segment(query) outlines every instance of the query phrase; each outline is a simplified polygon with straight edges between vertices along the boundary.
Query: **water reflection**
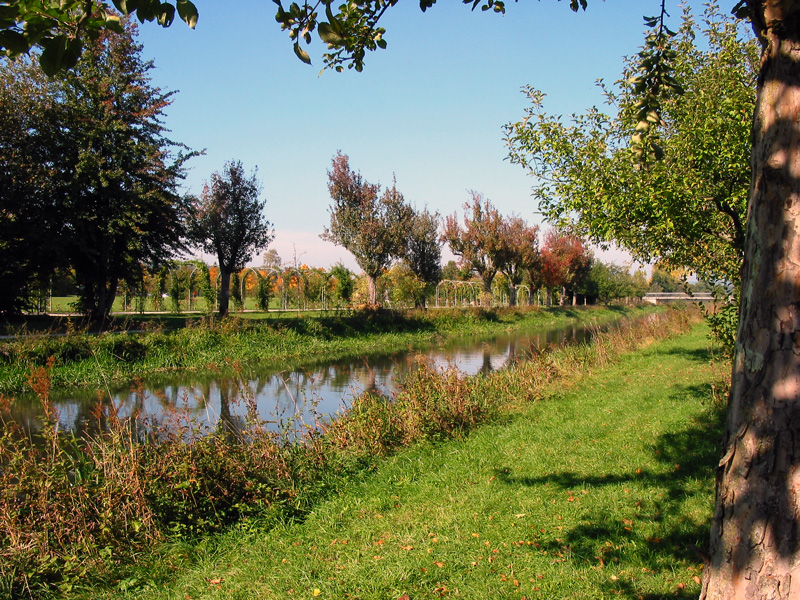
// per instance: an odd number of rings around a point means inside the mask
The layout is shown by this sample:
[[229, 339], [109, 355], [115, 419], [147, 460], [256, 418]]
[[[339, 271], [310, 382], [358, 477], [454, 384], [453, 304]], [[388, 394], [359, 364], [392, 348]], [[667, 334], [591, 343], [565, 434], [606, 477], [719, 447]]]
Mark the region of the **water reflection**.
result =
[[[59, 414], [60, 426], [84, 434], [91, 434], [106, 429], [106, 420], [111, 412], [123, 419], [135, 416], [145, 429], [177, 423], [192, 423], [193, 430], [199, 433], [221, 429], [230, 436], [246, 429], [247, 421], [260, 420], [276, 430], [298, 429], [302, 425], [313, 426], [318, 418], [332, 416], [344, 408], [353, 397], [367, 391], [389, 396], [396, 390], [396, 382], [412, 369], [420, 353], [435, 368], [444, 370], [453, 367], [468, 375], [496, 371], [547, 347], [585, 340], [592, 335], [588, 328], [574, 326], [567, 328], [502, 334], [487, 338], [461, 338], [429, 349], [357, 358], [276, 371], [253, 369], [235, 377], [217, 372], [183, 374], [168, 380], [147, 380], [132, 388], [94, 394], [53, 390], [51, 398]], [[14, 405], [13, 417], [27, 428], [38, 429], [42, 416], [36, 399], [21, 397]]]

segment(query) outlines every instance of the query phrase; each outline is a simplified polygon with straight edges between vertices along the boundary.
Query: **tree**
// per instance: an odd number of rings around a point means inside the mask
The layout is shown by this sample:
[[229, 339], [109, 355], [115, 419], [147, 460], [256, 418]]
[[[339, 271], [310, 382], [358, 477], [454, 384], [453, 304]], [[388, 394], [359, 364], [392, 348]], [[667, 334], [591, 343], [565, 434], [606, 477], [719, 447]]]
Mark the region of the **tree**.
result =
[[[68, 228], [64, 237], [64, 254], [74, 269], [80, 290], [82, 310], [94, 318], [103, 318], [110, 310], [120, 281], [141, 279], [143, 265], [155, 266], [171, 259], [183, 248], [185, 201], [177, 190], [184, 177], [183, 164], [193, 153], [184, 154], [181, 146], [167, 139], [162, 120], [172, 94], [151, 86], [148, 73], [153, 67], [152, 63], [143, 61], [133, 25], [126, 22], [122, 34], [104, 34], [87, 47], [76, 68], [65, 76], [62, 88], [63, 108], [58, 146], [64, 200], [63, 213]], [[180, 150], [175, 158], [170, 153], [176, 146]]]
[[800, 594], [800, 579], [797, 565], [800, 561], [800, 499], [796, 494], [800, 481], [800, 458], [792, 441], [800, 437], [800, 359], [793, 340], [800, 338], [800, 320], [795, 317], [800, 301], [800, 205], [800, 179], [796, 174], [800, 158], [800, 123], [792, 116], [800, 112], [800, 47], [799, 43], [800, 2], [763, 3], [750, 0], [738, 6], [746, 12], [761, 38], [763, 50], [753, 130], [752, 172], [741, 288], [740, 324], [737, 338], [723, 456], [718, 468], [716, 505], [712, 525], [709, 568], [704, 575], [702, 597], [710, 600], [761, 597], [788, 598]]
[[333, 203], [329, 210], [330, 216], [330, 225], [320, 237], [325, 240], [346, 248], [354, 257], [367, 276], [368, 292], [368, 303], [377, 306], [377, 279], [393, 260], [402, 256], [405, 248], [405, 235], [413, 210], [406, 205], [402, 195], [394, 186], [386, 189], [383, 195], [379, 197], [380, 186], [366, 182], [360, 174], [350, 170], [348, 156], [338, 152], [332, 160], [332, 167], [328, 174], [328, 187]]
[[626, 268], [613, 264], [609, 264], [598, 261], [594, 261], [582, 288], [582, 293], [591, 298], [595, 298], [605, 304], [621, 298], [641, 298], [647, 291], [647, 282], [643, 271], [638, 271], [632, 276]]
[[464, 205], [463, 229], [455, 214], [447, 217], [442, 237], [448, 244], [451, 250], [459, 259], [459, 267], [473, 272], [481, 278], [484, 290], [482, 302], [487, 307], [491, 296], [491, 286], [498, 269], [498, 257], [501, 250], [500, 242], [502, 217], [490, 201], [478, 192], [470, 191], [472, 202]]
[[[57, 79], [42, 81], [34, 60], [15, 60], [2, 72], [3, 151], [5, 163], [0, 226], [9, 225], [5, 256], [11, 270], [21, 267], [46, 279], [56, 266], [72, 267], [79, 287], [81, 309], [93, 318], [102, 319], [109, 313], [120, 281], [140, 281], [145, 265], [152, 268], [172, 258], [181, 247], [184, 201], [177, 189], [184, 176], [182, 165], [192, 155], [168, 139], [162, 123], [163, 111], [170, 103], [172, 94], [153, 87], [148, 76], [153, 64], [142, 60], [133, 25], [125, 23], [120, 35], [101, 35], [90, 43], [77, 67]], [[19, 300], [20, 290], [12, 284], [10, 288]]]
[[56, 157], [54, 143], [57, 132], [55, 98], [57, 94], [55, 83], [44, 76], [33, 61], [19, 59], [0, 71], [0, 203], [0, 254], [4, 258], [0, 263], [0, 313], [15, 313], [31, 306], [34, 280], [49, 278], [57, 266], [64, 264], [55, 243], [62, 233], [63, 220], [51, 218], [58, 209], [58, 195], [54, 189], [56, 181], [48, 167]]
[[210, 185], [206, 184], [200, 198], [196, 200], [189, 216], [189, 238], [199, 249], [217, 256], [220, 271], [219, 316], [226, 316], [229, 308], [231, 275], [243, 269], [253, 256], [268, 246], [273, 238], [272, 226], [263, 213], [266, 202], [259, 199], [261, 185], [257, 178], [257, 169], [248, 178], [240, 161], [230, 161], [224, 164], [223, 171], [212, 173]]
[[406, 233], [403, 259], [410, 270], [423, 284], [422, 288], [414, 300], [416, 307], [426, 308], [426, 297], [434, 290], [436, 285], [442, 278], [441, 255], [442, 244], [438, 231], [440, 218], [438, 213], [431, 213], [426, 209], [418, 212], [414, 212], [410, 219], [409, 227]]
[[538, 226], [528, 226], [522, 217], [513, 216], [502, 218], [500, 224], [500, 238], [497, 256], [497, 267], [505, 276], [508, 283], [509, 293], [509, 306], [516, 306], [517, 288], [524, 279], [527, 272], [540, 262], [540, 256], [538, 246]]
[[561, 288], [560, 305], [564, 304], [567, 290], [574, 292], [575, 288], [588, 273], [591, 267], [592, 257], [580, 238], [572, 234], [560, 232], [556, 230], [550, 230], [545, 233], [542, 251], [542, 274], [544, 285], [547, 290], [547, 305], [551, 305], [551, 289], [556, 288]]
[[[635, 158], [639, 149], [635, 140], [642, 130], [638, 115], [639, 94], [636, 89], [638, 57], [626, 59], [618, 91], [604, 88], [611, 115], [594, 108], [567, 120], [544, 112], [544, 95], [530, 87], [525, 90], [532, 104], [521, 121], [504, 127], [511, 160], [525, 167], [535, 177], [534, 195], [547, 220], [600, 244], [612, 242], [626, 249], [639, 262], [659, 261], [670, 267], [687, 267], [705, 279], [738, 282], [743, 253], [745, 208], [749, 182], [750, 121], [754, 106], [758, 55], [754, 39], [743, 39], [741, 29], [731, 18], [721, 17], [713, 5], [706, 10], [704, 31], [699, 31], [687, 9], [675, 41], [674, 77], [681, 83], [685, 93], [668, 95], [661, 103], [658, 143], [664, 154], [663, 160], [642, 163]], [[708, 42], [708, 50], [700, 50], [701, 39]]]
[[265, 267], [272, 268], [278, 270], [280, 269], [282, 264], [282, 260], [278, 253], [275, 249], [270, 249], [263, 253], [262, 261], [262, 265]]
[[677, 292], [681, 290], [681, 283], [680, 278], [676, 276], [669, 270], [660, 265], [655, 265], [651, 276], [649, 290], [653, 292]]
[[330, 275], [333, 280], [334, 285], [333, 292], [336, 299], [342, 304], [349, 304], [355, 288], [355, 282], [353, 278], [353, 273], [340, 262], [338, 262], [330, 269]]

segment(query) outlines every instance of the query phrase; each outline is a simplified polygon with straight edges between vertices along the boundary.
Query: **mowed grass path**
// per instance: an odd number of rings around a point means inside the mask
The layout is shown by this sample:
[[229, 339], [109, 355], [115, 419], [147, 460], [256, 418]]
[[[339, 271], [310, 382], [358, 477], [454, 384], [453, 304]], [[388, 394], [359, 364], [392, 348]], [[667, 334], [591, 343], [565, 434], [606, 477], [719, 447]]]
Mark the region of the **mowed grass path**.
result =
[[[712, 385], [727, 374], [723, 366], [711, 364], [705, 327], [699, 326], [690, 333], [623, 357], [617, 364], [559, 389], [544, 399], [514, 411], [502, 422], [481, 428], [465, 439], [411, 448], [381, 463], [375, 472], [314, 511], [306, 521], [265, 532], [243, 527], [191, 551], [177, 546], [164, 553], [161, 569], [175, 571], [172, 585], [141, 588], [130, 594], [151, 598], [288, 598], [412, 600], [440, 598], [488, 599], [697, 598], [713, 500], [713, 478], [721, 432], [721, 412], [712, 399]], [[120, 597], [119, 589], [106, 596]]]

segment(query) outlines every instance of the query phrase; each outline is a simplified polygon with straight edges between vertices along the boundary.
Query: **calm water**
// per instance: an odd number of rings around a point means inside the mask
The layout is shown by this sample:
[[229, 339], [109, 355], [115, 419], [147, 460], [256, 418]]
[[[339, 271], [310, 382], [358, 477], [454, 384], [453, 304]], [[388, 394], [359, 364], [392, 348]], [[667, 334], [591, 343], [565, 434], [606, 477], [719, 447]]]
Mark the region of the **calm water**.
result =
[[[87, 433], [98, 426], [98, 406], [113, 402], [121, 418], [137, 414], [142, 421], [150, 424], [191, 419], [202, 427], [213, 429], [223, 423], [226, 427], [243, 425], [248, 417], [257, 417], [270, 423], [269, 427], [280, 428], [305, 424], [312, 426], [319, 417], [329, 418], [346, 407], [352, 398], [366, 391], [374, 391], [389, 396], [395, 391], [397, 382], [422, 359], [439, 369], [455, 368], [468, 375], [498, 370], [531, 353], [548, 347], [587, 340], [591, 335], [591, 328], [576, 327], [499, 334], [491, 337], [465, 337], [425, 349], [368, 356], [318, 364], [309, 364], [281, 371], [252, 369], [236, 378], [215, 373], [177, 375], [167, 380], [161, 379], [144, 380], [138, 389], [114, 389], [101, 393], [54, 391], [51, 396], [62, 427]], [[42, 415], [34, 398], [19, 398], [15, 404], [14, 419], [33, 429], [37, 429]]]

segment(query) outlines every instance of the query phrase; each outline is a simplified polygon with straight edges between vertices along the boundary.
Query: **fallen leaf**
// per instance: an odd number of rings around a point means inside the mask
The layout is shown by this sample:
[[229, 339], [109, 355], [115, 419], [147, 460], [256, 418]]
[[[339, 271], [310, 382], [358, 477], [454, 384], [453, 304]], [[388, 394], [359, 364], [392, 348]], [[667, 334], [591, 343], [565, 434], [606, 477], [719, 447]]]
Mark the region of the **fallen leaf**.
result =
[[413, 546], [409, 545], [407, 546], [400, 546], [400, 548], [406, 551], [409, 551], [413, 549]]
[[315, 588], [312, 593], [315, 597], [320, 595], [321, 594], [321, 590], [319, 588]]
[[439, 561], [437, 561], [433, 563], [435, 564], [434, 565], [440, 568], [444, 567], [444, 563]]
[[398, 600], [410, 600], [410, 596], [408, 594], [404, 594], [404, 595], [398, 598]]
[[677, 584], [678, 589], [684, 589], [686, 586], [686, 584], [682, 582], [681, 582]]
[[208, 579], [209, 584], [214, 585], [219, 585], [225, 580], [222, 578], [214, 578], [212, 579]]
[[697, 576], [693, 576], [692, 578], [694, 582], [698, 584], [699, 586], [701, 583], [701, 578]]
[[376, 556], [378, 555], [372, 557], [374, 558], [372, 559], [377, 560], [382, 560], [383, 558], [383, 556]]

